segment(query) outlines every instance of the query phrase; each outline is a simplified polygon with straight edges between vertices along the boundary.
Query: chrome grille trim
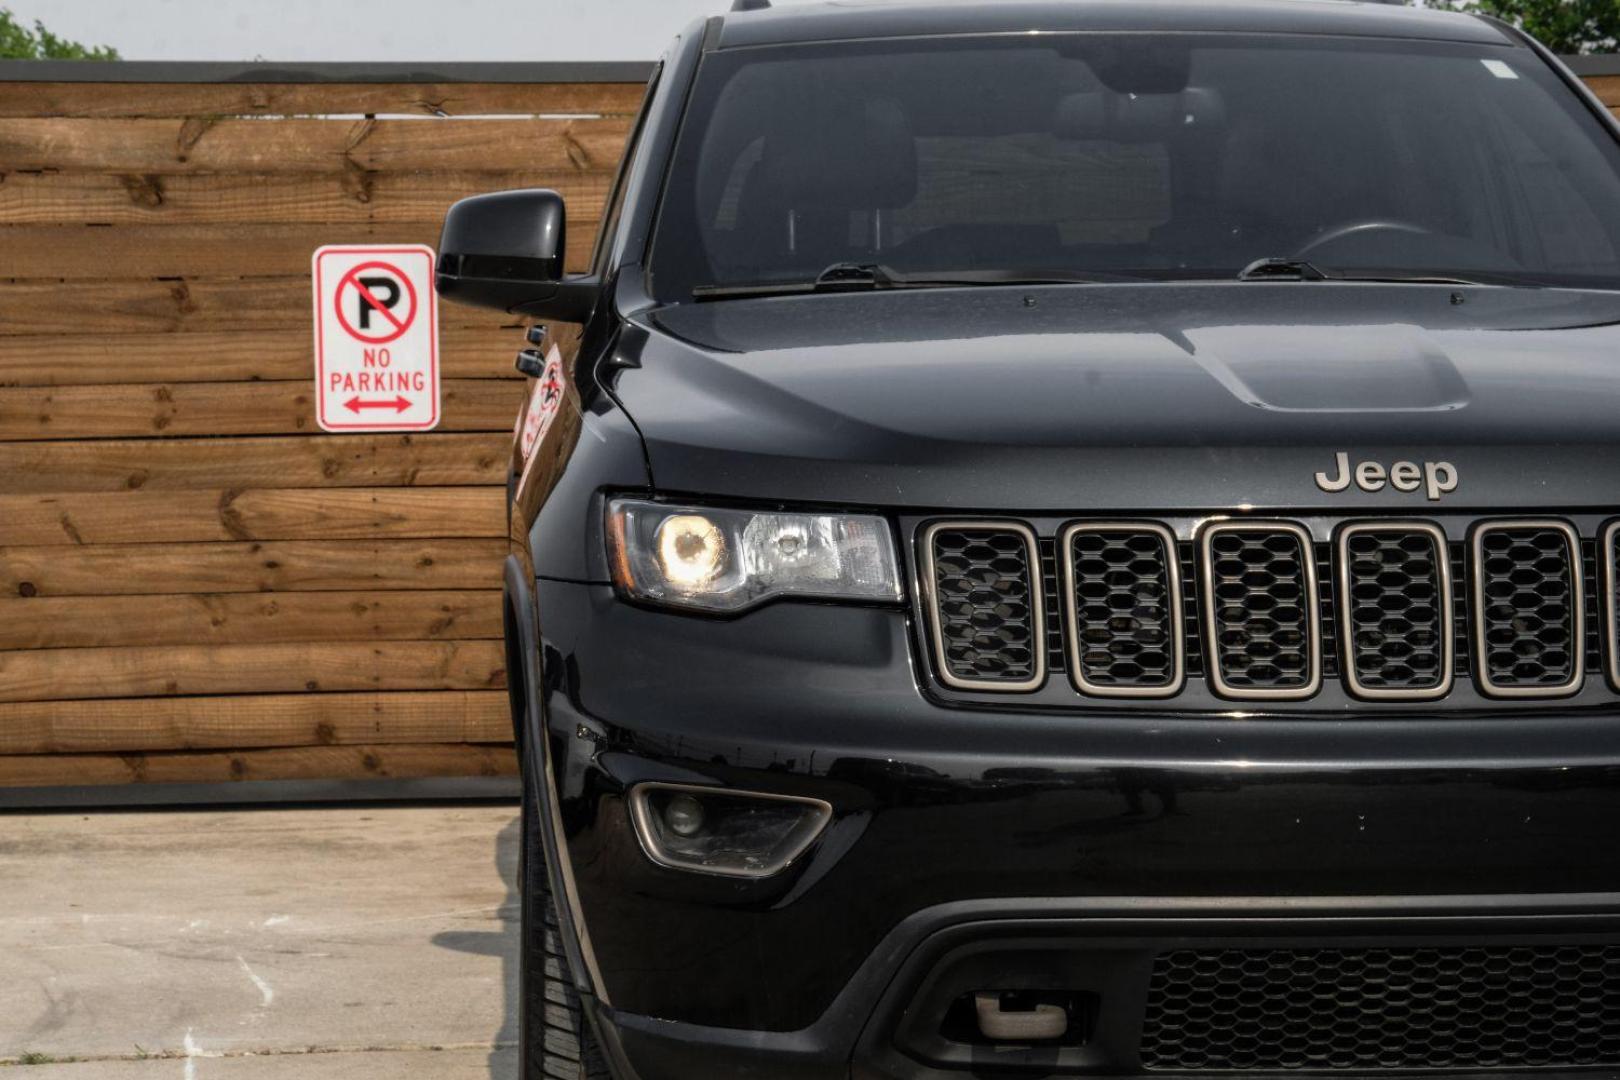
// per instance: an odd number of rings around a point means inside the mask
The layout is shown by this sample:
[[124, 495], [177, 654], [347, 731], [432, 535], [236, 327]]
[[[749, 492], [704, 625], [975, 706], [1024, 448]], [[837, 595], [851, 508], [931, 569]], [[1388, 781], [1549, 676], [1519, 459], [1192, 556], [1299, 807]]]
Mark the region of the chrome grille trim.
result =
[[[1340, 630], [1340, 677], [1353, 695], [1369, 700], [1388, 701], [1398, 700], [1415, 701], [1437, 700], [1450, 695], [1455, 682], [1456, 625], [1450, 549], [1447, 535], [1436, 525], [1425, 522], [1403, 521], [1364, 521], [1341, 526], [1335, 546], [1335, 571], [1337, 583]], [[1438, 591], [1440, 596], [1441, 680], [1435, 687], [1398, 689], [1364, 686], [1357, 670], [1354, 637], [1350, 543], [1354, 536], [1368, 533], [1426, 535], [1434, 544]]]
[[[1315, 696], [1322, 687], [1321, 599], [1318, 585], [1314, 539], [1305, 528], [1292, 522], [1280, 521], [1218, 520], [1204, 525], [1198, 539], [1202, 613], [1206, 630], [1207, 650], [1206, 677], [1215, 693], [1221, 697], [1238, 700], [1279, 701], [1301, 701]], [[1227, 682], [1221, 655], [1214, 568], [1213, 542], [1217, 537], [1233, 533], [1284, 534], [1293, 536], [1299, 544], [1300, 567], [1307, 592], [1302, 602], [1305, 616], [1307, 680], [1299, 687], [1263, 688], [1233, 686]]]
[[[979, 520], [949, 520], [932, 523], [923, 530], [920, 541], [921, 569], [919, 588], [927, 613], [936, 675], [943, 684], [956, 689], [1012, 693], [1033, 691], [1044, 685], [1047, 677], [1046, 623], [1044, 607], [1044, 586], [1039, 542], [1033, 530], [1020, 522], [996, 519]], [[946, 531], [988, 532], [1017, 535], [1022, 539], [1026, 552], [1033, 659], [1031, 679], [1017, 681], [1001, 680], [965, 679], [952, 674], [942, 622], [934, 541], [938, 534]]]
[[1601, 593], [1599, 599], [1599, 615], [1604, 623], [1600, 637], [1607, 676], [1611, 687], [1620, 693], [1620, 600], [1615, 593], [1620, 587], [1620, 575], [1617, 575], [1616, 560], [1620, 553], [1616, 546], [1620, 541], [1620, 518], [1602, 527], [1597, 548], [1598, 580]]
[[[1503, 519], [1479, 523], [1474, 529], [1470, 544], [1471, 609], [1473, 617], [1471, 631], [1476, 682], [1481, 693], [1494, 698], [1552, 698], [1569, 696], [1580, 691], [1586, 680], [1586, 659], [1585, 594], [1582, 544], [1577, 530], [1567, 522], [1555, 519]], [[1493, 681], [1489, 668], [1485, 587], [1484, 544], [1487, 537], [1496, 533], [1521, 530], [1547, 530], [1559, 532], [1566, 540], [1572, 615], [1570, 658], [1571, 677], [1562, 684], [1503, 686]]]
[[[1174, 701], [1201, 712], [1229, 711], [1228, 702], [1294, 702], [1327, 710], [1397, 710], [1407, 707], [1510, 709], [1538, 701], [1620, 700], [1620, 511], [1515, 516], [1457, 512], [1425, 516], [1319, 513], [1297, 519], [1187, 513], [1091, 518], [1070, 514], [902, 518], [912, 584], [911, 654], [925, 688], [985, 708], [1016, 693], [1038, 707], [1056, 710], [1153, 710]], [[1158, 542], [1146, 538], [1162, 529], [1177, 540], [1181, 609], [1176, 654], [1180, 687], [1170, 691], [1169, 604], [1159, 604]], [[1397, 530], [1445, 537], [1449, 561], [1430, 567], [1427, 540]], [[1314, 568], [1316, 619], [1303, 626], [1298, 611]], [[1228, 648], [1215, 671], [1210, 600]], [[1102, 537], [1069, 530], [1108, 526], [1140, 530], [1136, 537]], [[1111, 623], [1105, 606], [1131, 613], [1133, 591], [1143, 622]], [[1437, 642], [1435, 613], [1447, 601], [1454, 632]], [[1068, 576], [1061, 551], [1066, 539], [1083, 554]], [[1145, 648], [1109, 645], [1105, 624]], [[1232, 530], [1276, 530], [1270, 540], [1224, 535]], [[1293, 562], [1308, 534], [1315, 566]], [[995, 535], [938, 535], [947, 528], [987, 530]], [[1073, 662], [1075, 643], [1089, 646], [1084, 667]], [[1071, 615], [1064, 597], [1077, 584], [1077, 611]], [[1418, 597], [1423, 611], [1407, 611], [1401, 596]], [[1360, 646], [1345, 625], [1347, 610], [1361, 633]], [[1418, 656], [1390, 645], [1396, 640], [1413, 646]], [[1032, 632], [1047, 646], [1035, 657]], [[1042, 591], [1032, 588], [1038, 560]], [[1070, 625], [1089, 631], [1081, 640]], [[1450, 664], [1436, 663], [1443, 648]]]
[[[1070, 525], [1061, 532], [1055, 551], [1062, 584], [1063, 624], [1070, 677], [1076, 689], [1085, 696], [1105, 698], [1170, 698], [1181, 693], [1186, 683], [1187, 641], [1178, 541], [1167, 527], [1153, 522], [1081, 522]], [[1146, 534], [1156, 536], [1163, 546], [1168, 602], [1170, 614], [1168, 631], [1172, 664], [1171, 678], [1164, 685], [1116, 686], [1095, 683], [1086, 677], [1080, 633], [1072, 541], [1085, 534]]]

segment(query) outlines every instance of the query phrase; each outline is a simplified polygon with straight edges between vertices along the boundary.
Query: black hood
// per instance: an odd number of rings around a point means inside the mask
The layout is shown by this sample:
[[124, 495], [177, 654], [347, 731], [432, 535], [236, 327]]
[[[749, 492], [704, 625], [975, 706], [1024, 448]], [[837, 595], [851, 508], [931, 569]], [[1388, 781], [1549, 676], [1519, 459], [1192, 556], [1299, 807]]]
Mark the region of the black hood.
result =
[[655, 486], [664, 491], [737, 498], [976, 510], [1138, 511], [1254, 507], [1412, 508], [1430, 507], [1423, 492], [1322, 492], [1312, 479], [1343, 451], [1354, 461], [1450, 462], [1461, 480], [1447, 508], [1599, 505], [1620, 500], [1620, 293], [1319, 283], [1210, 284], [863, 293], [692, 304], [654, 310], [631, 337], [614, 390], [645, 437]]

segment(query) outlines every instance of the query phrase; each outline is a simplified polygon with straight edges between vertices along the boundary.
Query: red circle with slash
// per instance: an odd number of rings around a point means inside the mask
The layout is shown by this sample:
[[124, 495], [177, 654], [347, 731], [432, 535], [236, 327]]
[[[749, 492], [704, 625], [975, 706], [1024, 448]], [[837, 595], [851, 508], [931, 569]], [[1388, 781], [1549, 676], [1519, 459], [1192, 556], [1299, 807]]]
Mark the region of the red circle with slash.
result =
[[[416, 316], [418, 306], [416, 290], [408, 276], [389, 263], [374, 261], [358, 265], [350, 269], [339, 282], [334, 295], [334, 307], [339, 323], [350, 336], [366, 344], [379, 345], [395, 341], [407, 332]], [[402, 320], [371, 293], [368, 287], [359, 280], [359, 275], [367, 271], [380, 271], [388, 273], [400, 282], [409, 301], [408, 313]], [[375, 314], [380, 315], [387, 326], [378, 337], [365, 333], [355, 327], [344, 313], [344, 300], [347, 288], [352, 287], [357, 290], [363, 303], [367, 304]]]

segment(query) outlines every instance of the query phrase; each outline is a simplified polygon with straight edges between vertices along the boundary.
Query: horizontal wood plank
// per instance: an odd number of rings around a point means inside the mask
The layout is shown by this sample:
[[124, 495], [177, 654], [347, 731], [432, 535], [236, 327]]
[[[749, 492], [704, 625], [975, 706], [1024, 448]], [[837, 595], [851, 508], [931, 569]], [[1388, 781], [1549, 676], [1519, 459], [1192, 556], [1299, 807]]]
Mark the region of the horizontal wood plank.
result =
[[0, 226], [0, 279], [106, 279], [111, 273], [123, 278], [265, 277], [307, 274], [312, 253], [324, 243], [384, 244], [435, 244], [438, 236], [438, 224], [425, 221], [399, 225], [287, 226]]
[[132, 118], [208, 116], [288, 116], [342, 114], [402, 114], [432, 116], [571, 114], [634, 115], [646, 91], [642, 83], [396, 83], [116, 83], [8, 83], [5, 95], [0, 95], [0, 116]]
[[[231, 278], [227, 279], [43, 282], [0, 282], [0, 335], [57, 335], [78, 340], [89, 334], [104, 336], [110, 345], [116, 345], [116, 336], [130, 333], [229, 332], [249, 342], [268, 332], [287, 331], [309, 346], [312, 318], [311, 284], [306, 260], [304, 271], [297, 277]], [[523, 320], [482, 309], [448, 303], [440, 306], [441, 330], [466, 327], [486, 330], [522, 324]]]
[[311, 592], [69, 597], [0, 598], [0, 650], [68, 649], [131, 646], [493, 639], [502, 634], [500, 591]]
[[300, 643], [295, 644], [73, 649], [0, 652], [0, 701], [11, 702], [199, 695], [412, 690], [492, 690], [505, 688], [504, 647], [499, 641], [452, 642]]
[[0, 173], [0, 225], [141, 225], [233, 227], [266, 223], [341, 226], [437, 223], [454, 200], [477, 194], [525, 187], [547, 187], [559, 190], [567, 201], [570, 231], [591, 238], [611, 182], [607, 173], [546, 172], [530, 169], [513, 173], [485, 172], [378, 173], [346, 171], [333, 176], [218, 173], [181, 175], [36, 172]]
[[[401, 224], [263, 225], [0, 226], [0, 278], [35, 279], [101, 280], [114, 268], [120, 277], [163, 278], [290, 276], [308, 272], [312, 253], [324, 244], [437, 244], [441, 225], [440, 219]], [[573, 266], [587, 265], [594, 236], [589, 221], [568, 231], [568, 263]]]
[[508, 742], [512, 736], [508, 697], [500, 690], [117, 699], [92, 702], [74, 701], [0, 703], [0, 755], [153, 752], [180, 750], [219, 750], [326, 745], [362, 745]]
[[0, 597], [124, 596], [191, 593], [275, 593], [300, 591], [500, 589], [507, 542], [501, 539], [435, 540], [366, 540], [338, 541], [284, 541], [182, 544], [150, 543], [91, 546], [62, 545], [0, 548]]
[[311, 693], [288, 695], [112, 699], [81, 704], [74, 701], [36, 701], [0, 705], [0, 755], [74, 755], [78, 753], [143, 753], [178, 750], [247, 750], [277, 746], [332, 746], [451, 743], [503, 743], [512, 741], [512, 721], [504, 690], [425, 693]]
[[[41, 335], [0, 337], [0, 386], [49, 386], [195, 382], [248, 382], [313, 379], [312, 345], [308, 333], [288, 332], [249, 334], [218, 332], [121, 335], [116, 337]], [[513, 327], [472, 328], [452, 327], [441, 332], [441, 374], [446, 379], [521, 379], [514, 367], [515, 354], [523, 345], [521, 329]]]
[[1587, 84], [1605, 105], [1613, 109], [1620, 108], [1620, 76], [1593, 76], [1584, 80]]
[[338, 746], [221, 752], [108, 755], [37, 755], [0, 757], [0, 787], [81, 785], [92, 786], [140, 783], [199, 783], [333, 779], [408, 779], [451, 776], [516, 776], [516, 758], [510, 747], [469, 745], [393, 746], [359, 747]]
[[0, 495], [0, 546], [92, 545], [151, 542], [374, 539], [504, 537], [507, 533], [504, 489], [488, 488], [372, 489], [268, 489], [180, 491], [147, 490], [111, 493], [43, 495]]
[[335, 176], [344, 171], [442, 172], [453, 171], [612, 174], [630, 131], [628, 118], [576, 119], [293, 119], [275, 120], [198, 117], [182, 119], [68, 119], [64, 118], [0, 118], [0, 158], [10, 170], [82, 171], [121, 174], [216, 173], [315, 173]]
[[[0, 388], [0, 441], [11, 441], [166, 436], [305, 434], [318, 432], [314, 389], [308, 380], [277, 382], [216, 383]], [[446, 380], [442, 382], [440, 432], [511, 432], [524, 398], [521, 384], [483, 379], [479, 380]]]
[[510, 432], [498, 434], [373, 435], [211, 439], [117, 440], [82, 442], [0, 443], [0, 495], [222, 489], [209, 497], [222, 498], [223, 491], [259, 487], [355, 488], [396, 486], [445, 487], [505, 484], [512, 454]]

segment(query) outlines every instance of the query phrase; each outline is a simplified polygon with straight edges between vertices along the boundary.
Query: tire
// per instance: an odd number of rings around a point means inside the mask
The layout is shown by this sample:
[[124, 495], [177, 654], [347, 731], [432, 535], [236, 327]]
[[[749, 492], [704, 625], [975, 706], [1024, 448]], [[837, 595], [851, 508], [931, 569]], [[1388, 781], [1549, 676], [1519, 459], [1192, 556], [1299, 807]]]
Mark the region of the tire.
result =
[[540, 836], [537, 801], [525, 783], [522, 811], [521, 887], [519, 1059], [522, 1063], [522, 1080], [611, 1080], [611, 1074], [602, 1057], [570, 975]]

